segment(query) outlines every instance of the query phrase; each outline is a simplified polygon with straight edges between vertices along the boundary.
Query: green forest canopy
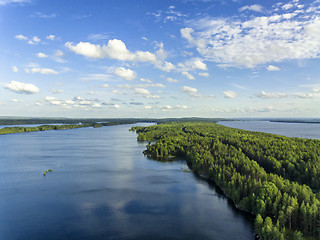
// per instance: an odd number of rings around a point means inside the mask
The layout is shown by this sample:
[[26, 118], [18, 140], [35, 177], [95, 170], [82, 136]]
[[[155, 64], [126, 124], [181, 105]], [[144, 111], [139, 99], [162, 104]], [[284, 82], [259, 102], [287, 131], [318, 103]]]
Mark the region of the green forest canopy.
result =
[[201, 175], [205, 175], [214, 181], [233, 201], [237, 207], [256, 216], [255, 229], [258, 235], [263, 239], [301, 239], [305, 237], [317, 240], [320, 236], [320, 196], [319, 192], [320, 186], [320, 140], [293, 138], [258, 132], [253, 132], [225, 127], [214, 123], [196, 122], [162, 124], [146, 127], [137, 127], [131, 128], [138, 133], [138, 140], [150, 141], [145, 152], [149, 157], [160, 158], [185, 157], [192, 170]]

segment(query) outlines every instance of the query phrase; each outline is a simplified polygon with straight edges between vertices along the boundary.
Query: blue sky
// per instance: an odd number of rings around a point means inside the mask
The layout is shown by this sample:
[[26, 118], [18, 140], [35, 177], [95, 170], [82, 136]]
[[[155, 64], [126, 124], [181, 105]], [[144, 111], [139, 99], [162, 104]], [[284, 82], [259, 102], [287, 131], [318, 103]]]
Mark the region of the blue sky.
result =
[[201, 0], [160, 1], [140, 0], [131, 1], [73, 0], [64, 1], [34, 0], [0, 0], [0, 116], [57, 117], [150, 117], [154, 118], [175, 117], [320, 117], [320, 1], [293, 0], [289, 1]]

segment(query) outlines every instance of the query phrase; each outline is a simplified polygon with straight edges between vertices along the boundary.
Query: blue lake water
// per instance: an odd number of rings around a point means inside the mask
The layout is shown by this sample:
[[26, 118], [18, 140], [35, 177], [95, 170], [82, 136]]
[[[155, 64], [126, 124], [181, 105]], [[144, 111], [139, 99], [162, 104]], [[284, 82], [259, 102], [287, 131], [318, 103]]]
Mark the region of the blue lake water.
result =
[[234, 128], [244, 129], [244, 130], [264, 132], [276, 134], [285, 136], [290, 137], [296, 137], [305, 138], [320, 139], [320, 124], [312, 123], [290, 123], [280, 122], [258, 121], [219, 121], [218, 124]]
[[[142, 154], [146, 143], [137, 142], [135, 133], [127, 131], [133, 125], [121, 125], [98, 128], [87, 128], [0, 135], [0, 239], [6, 240], [47, 239], [45, 240], [118, 239], [183, 239], [246, 240], [255, 238], [252, 228], [252, 217], [238, 211], [215, 186], [189, 172], [185, 161], [159, 162], [147, 158]], [[43, 177], [42, 173], [48, 169], [54, 169]]]

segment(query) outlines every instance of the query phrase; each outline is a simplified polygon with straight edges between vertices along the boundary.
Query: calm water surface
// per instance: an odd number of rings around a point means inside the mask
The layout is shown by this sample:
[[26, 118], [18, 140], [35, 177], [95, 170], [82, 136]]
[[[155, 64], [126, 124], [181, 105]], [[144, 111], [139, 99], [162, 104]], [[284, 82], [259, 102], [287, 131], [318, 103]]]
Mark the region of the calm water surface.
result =
[[271, 133], [291, 137], [309, 138], [316, 139], [320, 139], [320, 124], [312, 123], [292, 123], [261, 121], [219, 121], [218, 123], [225, 126], [242, 129], [251, 131], [255, 131]]
[[[51, 240], [96, 239], [213, 239], [237, 239], [242, 240], [255, 239], [252, 227], [252, 218], [241, 213], [211, 184], [198, 178], [188, 171], [185, 161], [159, 162], [148, 159], [142, 153], [146, 143], [136, 142], [136, 134], [128, 131], [132, 124], [99, 128], [88, 128], [3, 135], [0, 136], [0, 239], [8, 240], [43, 239]], [[53, 172], [43, 176], [41, 172], [53, 168]]]

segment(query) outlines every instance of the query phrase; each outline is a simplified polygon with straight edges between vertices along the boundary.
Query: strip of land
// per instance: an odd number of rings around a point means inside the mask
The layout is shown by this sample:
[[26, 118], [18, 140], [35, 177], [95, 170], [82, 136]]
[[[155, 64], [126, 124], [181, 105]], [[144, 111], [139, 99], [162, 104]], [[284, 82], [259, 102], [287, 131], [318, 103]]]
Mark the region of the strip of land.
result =
[[145, 154], [155, 159], [165, 159], [178, 157], [186, 158], [190, 167], [195, 173], [212, 179], [234, 203], [237, 207], [256, 216], [255, 225], [255, 230], [261, 239], [318, 239], [320, 235], [320, 196], [319, 192], [320, 186], [320, 140], [293, 138], [258, 132], [253, 132], [225, 127], [214, 123], [196, 122], [174, 123], [168, 124], [161, 124], [148, 127], [135, 127], [131, 129], [138, 133], [138, 141], [149, 141]]

